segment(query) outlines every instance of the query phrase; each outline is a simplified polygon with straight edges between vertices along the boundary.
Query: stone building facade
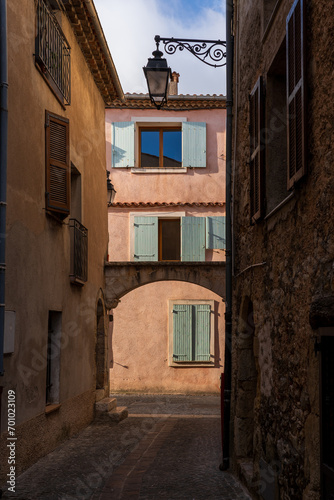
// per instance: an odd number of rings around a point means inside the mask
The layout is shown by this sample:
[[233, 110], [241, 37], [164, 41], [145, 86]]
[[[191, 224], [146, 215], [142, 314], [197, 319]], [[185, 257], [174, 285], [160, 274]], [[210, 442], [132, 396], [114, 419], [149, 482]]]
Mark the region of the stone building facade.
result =
[[6, 314], [4, 346], [4, 374], [0, 381], [2, 391], [1, 406], [1, 485], [8, 486], [8, 402], [15, 405], [15, 414], [16, 460], [14, 464], [16, 476], [71, 435], [90, 423], [94, 417], [95, 389], [108, 388], [106, 360], [96, 355], [96, 346], [102, 344], [106, 354], [107, 330], [104, 297], [104, 263], [107, 253], [108, 236], [107, 221], [107, 185], [105, 143], [105, 105], [111, 103], [115, 97], [122, 99], [122, 90], [92, 2], [84, 1], [13, 0], [7, 2], [8, 74], [9, 89], [8, 112], [7, 224], [6, 241]]
[[333, 157], [333, 45], [334, 22], [333, 3], [326, 0], [246, 0], [234, 2], [234, 41], [232, 201], [234, 246], [233, 277], [232, 420], [233, 463], [238, 473], [257, 497], [263, 499], [333, 499], [334, 431], [334, 383], [333, 361], [334, 325], [333, 209], [334, 193]]

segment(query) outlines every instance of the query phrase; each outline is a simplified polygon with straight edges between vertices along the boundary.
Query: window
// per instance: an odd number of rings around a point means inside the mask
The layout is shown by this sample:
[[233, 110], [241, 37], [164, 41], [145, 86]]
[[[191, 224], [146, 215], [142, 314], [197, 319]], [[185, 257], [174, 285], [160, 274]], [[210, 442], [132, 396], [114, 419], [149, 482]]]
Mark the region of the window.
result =
[[202, 364], [212, 366], [214, 362], [214, 301], [196, 300], [171, 300], [169, 303], [169, 366], [179, 366], [185, 364], [194, 363], [198, 365]]
[[266, 212], [268, 214], [288, 198], [288, 191], [293, 189], [306, 173], [305, 136], [305, 54], [304, 31], [305, 13], [304, 0], [296, 0], [286, 20], [286, 39], [277, 52], [266, 76], [266, 112], [264, 108], [264, 88], [262, 76], [260, 77], [250, 95], [250, 209], [252, 221], [260, 220]]
[[35, 63], [59, 99], [66, 104], [70, 104], [71, 93], [70, 76], [70, 47], [52, 11], [51, 6], [44, 0], [38, 0], [37, 5], [37, 32], [35, 42]]
[[275, 57], [267, 74], [266, 103], [266, 129], [265, 144], [266, 142], [265, 157], [266, 197], [266, 213], [270, 213], [275, 207], [287, 197], [287, 129], [286, 106], [286, 41], [285, 38]]
[[263, 216], [264, 198], [264, 140], [263, 133], [264, 129], [263, 86], [263, 81], [261, 75], [250, 95], [250, 194], [251, 216], [254, 221], [259, 219]]
[[158, 127], [156, 128], [139, 128], [140, 140], [139, 151], [140, 149], [140, 159], [139, 166], [146, 168], [180, 168], [182, 165], [182, 137], [181, 128], [170, 128]]
[[180, 261], [188, 262], [205, 261], [205, 249], [225, 249], [225, 217], [221, 216], [209, 217], [192, 217], [188, 216], [174, 217], [162, 217], [156, 216], [133, 216], [134, 241], [133, 260], [142, 261]]
[[163, 219], [158, 219], [159, 227], [159, 261], [181, 261], [181, 235], [180, 218], [174, 219]]
[[46, 113], [46, 209], [55, 214], [61, 219], [67, 217], [70, 211], [70, 174], [69, 151], [69, 121], [63, 117], [47, 112]]
[[60, 366], [60, 356], [61, 334], [62, 313], [55, 311], [49, 311], [48, 326], [47, 358], [46, 377], [46, 405], [59, 403]]
[[[206, 168], [206, 124], [201, 122], [182, 122], [181, 125], [174, 122], [156, 124], [148, 122], [113, 122], [112, 127], [112, 168], [135, 168], [151, 170], [156, 169], [183, 168]], [[138, 139], [136, 143], [135, 137], [137, 133]]]

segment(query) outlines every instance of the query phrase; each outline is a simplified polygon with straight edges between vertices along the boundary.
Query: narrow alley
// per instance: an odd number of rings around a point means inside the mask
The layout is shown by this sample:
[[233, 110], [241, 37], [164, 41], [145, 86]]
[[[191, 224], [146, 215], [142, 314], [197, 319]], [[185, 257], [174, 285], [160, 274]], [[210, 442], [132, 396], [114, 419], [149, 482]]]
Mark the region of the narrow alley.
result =
[[117, 395], [117, 405], [128, 407], [129, 417], [118, 423], [111, 423], [104, 419], [97, 419], [86, 429], [70, 439], [32, 466], [17, 479], [16, 494], [4, 494], [3, 498], [13, 498], [23, 500], [68, 500], [165, 499], [210, 500], [208, 499], [244, 500], [251, 499], [230, 472], [223, 472], [218, 469], [221, 461], [220, 432], [220, 396], [142, 395]]

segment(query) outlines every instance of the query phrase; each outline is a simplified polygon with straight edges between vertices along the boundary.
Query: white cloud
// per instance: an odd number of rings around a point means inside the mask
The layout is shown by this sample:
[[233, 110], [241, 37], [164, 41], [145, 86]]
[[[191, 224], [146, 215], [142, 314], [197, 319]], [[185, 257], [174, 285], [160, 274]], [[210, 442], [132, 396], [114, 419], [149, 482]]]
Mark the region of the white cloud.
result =
[[[147, 64], [147, 60], [155, 49], [154, 36], [158, 34], [165, 37], [171, 37], [205, 39], [225, 39], [225, 24], [223, 0], [213, 0], [201, 1], [201, 10], [198, 15], [194, 8], [196, 1], [189, 8], [189, 0], [171, 0], [167, 3], [160, 0], [94, 0], [95, 4], [124, 92], [147, 93], [147, 89], [142, 67]], [[225, 93], [225, 69], [208, 67], [185, 50], [174, 55], [166, 55], [169, 66], [180, 74], [179, 93], [186, 94], [220, 94]]]

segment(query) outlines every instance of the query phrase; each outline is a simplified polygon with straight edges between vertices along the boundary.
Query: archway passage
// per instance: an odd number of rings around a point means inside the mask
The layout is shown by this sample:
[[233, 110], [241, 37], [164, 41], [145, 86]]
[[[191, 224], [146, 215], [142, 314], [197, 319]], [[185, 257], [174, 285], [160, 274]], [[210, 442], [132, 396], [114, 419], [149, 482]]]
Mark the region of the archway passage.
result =
[[225, 297], [225, 262], [191, 262], [187, 263], [181, 262], [110, 262], [105, 264], [105, 302], [108, 309], [115, 308], [121, 298], [129, 292], [141, 286], [151, 283], [162, 281], [182, 281], [199, 285], [215, 293], [224, 299]]

